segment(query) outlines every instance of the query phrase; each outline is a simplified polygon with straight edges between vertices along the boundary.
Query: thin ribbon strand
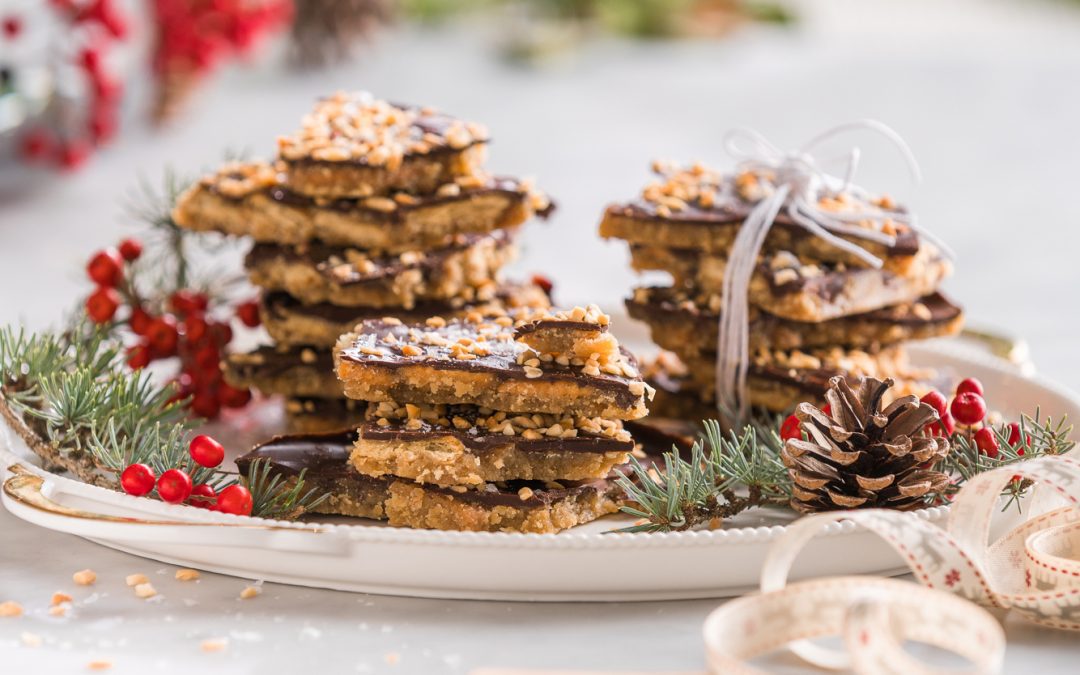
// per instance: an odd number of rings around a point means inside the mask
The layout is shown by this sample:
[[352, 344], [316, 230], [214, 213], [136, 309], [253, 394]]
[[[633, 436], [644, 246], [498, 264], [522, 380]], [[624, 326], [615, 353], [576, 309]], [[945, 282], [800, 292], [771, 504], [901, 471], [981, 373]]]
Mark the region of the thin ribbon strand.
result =
[[[735, 415], [736, 421], [745, 419], [749, 411], [746, 383], [749, 366], [749, 287], [762, 245], [781, 211], [795, 224], [813, 236], [879, 270], [884, 262], [859, 244], [843, 237], [890, 246], [897, 242], [894, 236], [854, 224], [861, 221], [890, 219], [905, 224], [934, 244], [950, 259], [955, 256], [941, 241], [917, 228], [913, 214], [890, 212], [870, 204], [867, 192], [853, 183], [862, 152], [856, 146], [846, 153], [846, 167], [841, 178], [825, 173], [812, 153], [813, 149], [826, 141], [853, 131], [872, 131], [890, 141], [900, 152], [915, 182], [921, 181], [921, 171], [909, 146], [897, 132], [879, 121], [865, 119], [838, 125], [817, 135], [795, 152], [785, 153], [754, 129], [734, 129], [725, 136], [723, 145], [727, 153], [738, 161], [739, 170], [759, 174], [767, 172], [774, 176], [774, 191], [759, 201], [747, 216], [733, 243], [724, 275], [715, 373], [717, 405], [722, 413]], [[860, 213], [836, 213], [819, 207], [820, 196], [851, 193], [862, 199], [867, 209]]]

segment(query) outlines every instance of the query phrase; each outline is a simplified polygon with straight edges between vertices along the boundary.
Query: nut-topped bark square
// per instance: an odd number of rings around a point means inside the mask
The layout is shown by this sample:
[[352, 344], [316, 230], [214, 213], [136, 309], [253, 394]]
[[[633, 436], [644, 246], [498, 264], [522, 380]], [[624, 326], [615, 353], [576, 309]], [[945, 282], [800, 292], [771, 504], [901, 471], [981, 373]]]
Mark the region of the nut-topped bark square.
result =
[[408, 325], [392, 320], [364, 321], [354, 334], [343, 336], [335, 355], [338, 376], [344, 384], [346, 396], [362, 400], [440, 403], [467, 403], [509, 412], [566, 414], [615, 419], [636, 419], [645, 416], [648, 387], [642, 380], [632, 356], [623, 351], [601, 367], [600, 357], [584, 359], [563, 354], [556, 356], [536, 352], [516, 339], [512, 317], [476, 318], [463, 320], [431, 319], [422, 325]]
[[399, 105], [376, 99], [368, 93], [339, 92], [318, 102], [313, 110], [304, 117], [300, 130], [278, 138], [278, 156], [286, 164], [287, 183], [298, 192], [312, 196], [339, 196], [369, 197], [397, 189], [423, 193], [430, 192], [459, 176], [469, 175], [483, 162], [488, 133], [483, 125], [458, 119], [431, 108]]

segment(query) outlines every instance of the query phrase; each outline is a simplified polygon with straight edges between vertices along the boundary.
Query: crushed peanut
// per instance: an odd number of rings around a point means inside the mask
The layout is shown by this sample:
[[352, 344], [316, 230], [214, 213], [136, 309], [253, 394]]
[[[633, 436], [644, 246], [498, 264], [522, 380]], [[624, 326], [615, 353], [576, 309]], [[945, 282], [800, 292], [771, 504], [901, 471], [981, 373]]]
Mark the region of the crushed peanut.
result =
[[0, 617], [20, 617], [23, 613], [23, 609], [21, 605], [14, 601], [5, 601], [0, 604]]
[[97, 576], [95, 572], [89, 569], [84, 569], [73, 574], [73, 582], [79, 585], [91, 585], [96, 582]]
[[147, 582], [141, 583], [134, 586], [134, 591], [136, 596], [142, 599], [148, 599], [157, 595], [157, 592], [153, 585]]
[[200, 579], [200, 574], [197, 570], [184, 568], [176, 571], [175, 575], [175, 579], [184, 582], [196, 580]]

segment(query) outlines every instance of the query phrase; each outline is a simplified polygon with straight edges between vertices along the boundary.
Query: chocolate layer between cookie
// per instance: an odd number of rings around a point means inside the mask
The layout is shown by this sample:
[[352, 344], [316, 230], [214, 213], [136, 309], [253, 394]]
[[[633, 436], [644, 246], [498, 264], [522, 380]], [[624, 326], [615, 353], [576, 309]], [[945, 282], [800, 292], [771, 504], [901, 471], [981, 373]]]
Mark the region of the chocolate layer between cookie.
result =
[[249, 253], [245, 262], [250, 281], [255, 285], [270, 291], [283, 291], [306, 304], [327, 302], [341, 306], [412, 309], [418, 302], [433, 301], [484, 302], [494, 298], [499, 270], [515, 256], [511, 231], [499, 231], [486, 235], [460, 235], [450, 246], [428, 251], [409, 251], [397, 254], [378, 254], [356, 249], [314, 244], [291, 246], [257, 244]]
[[432, 403], [467, 403], [509, 412], [566, 414], [615, 419], [637, 419], [647, 414], [646, 402], [648, 389], [636, 371], [634, 357], [624, 352], [623, 359], [631, 375], [583, 372], [586, 363], [529, 362], [530, 347], [514, 339], [513, 320], [506, 316], [490, 320], [452, 320], [411, 326], [384, 320], [366, 321], [356, 327], [356, 334], [344, 336], [335, 351], [337, 374], [344, 383], [347, 397], [369, 401], [412, 401]]
[[[858, 348], [870, 348], [907, 341], [955, 335], [962, 329], [964, 318], [962, 310], [941, 293], [934, 293], [912, 303], [897, 305], [866, 313], [820, 322], [800, 322], [780, 318], [759, 310], [752, 310], [749, 333], [751, 348], [788, 350], [835, 346]], [[652, 340], [662, 348], [685, 354], [714, 353], [717, 345], [719, 313], [695, 303], [686, 292], [667, 287], [645, 287], [635, 289], [632, 297], [625, 301], [629, 316], [649, 324]]]
[[343, 387], [334, 374], [333, 356], [329, 349], [317, 349], [308, 347], [286, 348], [263, 346], [249, 352], [228, 354], [223, 362], [223, 375], [226, 382], [237, 388], [254, 388], [266, 394], [278, 394], [290, 397], [301, 397], [339, 399], [343, 397]]

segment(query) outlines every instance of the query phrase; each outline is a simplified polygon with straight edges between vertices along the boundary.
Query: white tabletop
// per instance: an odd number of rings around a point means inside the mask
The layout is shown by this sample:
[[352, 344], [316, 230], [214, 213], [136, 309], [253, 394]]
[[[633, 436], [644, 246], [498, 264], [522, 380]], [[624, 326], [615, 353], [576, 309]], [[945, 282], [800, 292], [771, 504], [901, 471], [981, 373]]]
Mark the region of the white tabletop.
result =
[[[862, 117], [880, 117], [904, 134], [921, 160], [927, 182], [912, 191], [897, 157], [885, 143], [865, 139], [863, 182], [905, 198], [961, 255], [948, 289], [968, 310], [973, 322], [1024, 334], [1042, 371], [1075, 388], [1080, 382], [1076, 343], [1080, 203], [1075, 199], [1080, 138], [1075, 129], [1080, 109], [1080, 13], [1065, 4], [997, 1], [807, 2], [805, 22], [791, 30], [752, 29], [719, 43], [597, 43], [538, 69], [518, 68], [492, 59], [496, 35], [484, 27], [388, 34], [354, 65], [329, 72], [290, 74], [268, 65], [226, 73], [202, 92], [191, 111], [163, 132], [132, 127], [79, 174], [57, 178], [0, 172], [0, 319], [45, 326], [86, 291], [81, 270], [88, 253], [134, 230], [118, 216], [123, 195], [140, 174], [156, 180], [166, 165], [189, 173], [215, 165], [227, 149], [270, 155], [275, 134], [291, 129], [315, 96], [340, 88], [368, 88], [391, 99], [426, 102], [487, 123], [493, 131], [492, 166], [500, 172], [535, 175], [561, 206], [553, 222], [527, 227], [520, 270], [543, 271], [553, 277], [563, 298], [615, 306], [635, 282], [623, 245], [601, 242], [594, 233], [604, 202], [632, 195], [645, 179], [649, 159], [660, 157], [724, 162], [718, 140], [729, 126], [753, 125], [784, 146], [793, 146], [831, 124]], [[256, 600], [238, 600], [244, 581], [207, 574], [196, 585], [175, 582], [172, 568], [32, 527], [0, 511], [0, 600], [18, 600], [29, 612], [22, 619], [0, 619], [0, 672], [76, 672], [95, 657], [112, 660], [115, 672], [295, 672], [316, 665], [324, 672], [463, 672], [477, 666], [679, 669], [702, 668], [701, 622], [716, 601], [631, 604], [543, 605], [418, 600], [354, 595], [271, 585]], [[1008, 622], [1008, 671], [1072, 672], [1080, 651], [1075, 636]], [[131, 573], [146, 573], [164, 597], [159, 601], [137, 601], [122, 580]], [[46, 614], [50, 595], [60, 589], [76, 596], [75, 615], [59, 620]], [[88, 566], [99, 573], [97, 586], [75, 589], [70, 574]], [[205, 655], [198, 647], [203, 638], [229, 637], [228, 650]], [[20, 645], [24, 631], [43, 638], [37, 649]]]

